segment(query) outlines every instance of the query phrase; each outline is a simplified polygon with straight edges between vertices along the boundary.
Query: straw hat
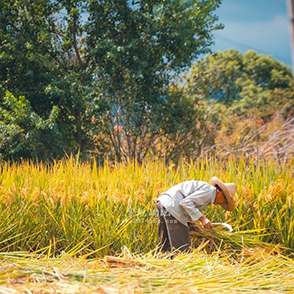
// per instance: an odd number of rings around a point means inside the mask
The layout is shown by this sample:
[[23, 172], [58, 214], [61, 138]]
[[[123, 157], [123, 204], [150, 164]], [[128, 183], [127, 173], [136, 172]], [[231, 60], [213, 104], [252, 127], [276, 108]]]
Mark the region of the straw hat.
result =
[[236, 192], [236, 184], [234, 183], [224, 183], [219, 179], [216, 177], [212, 177], [210, 184], [213, 186], [214, 186], [218, 185], [223, 192], [224, 195], [227, 201], [221, 204], [220, 204], [225, 210], [232, 211], [235, 209], [235, 201], [233, 197]]

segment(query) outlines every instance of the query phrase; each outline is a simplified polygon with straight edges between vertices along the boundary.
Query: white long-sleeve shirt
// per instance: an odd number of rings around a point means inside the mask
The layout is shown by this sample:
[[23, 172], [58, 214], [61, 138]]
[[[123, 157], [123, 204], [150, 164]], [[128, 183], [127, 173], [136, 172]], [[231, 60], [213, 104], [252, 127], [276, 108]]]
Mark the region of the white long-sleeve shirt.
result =
[[162, 193], [157, 200], [167, 209], [169, 213], [179, 221], [188, 227], [187, 221], [189, 216], [193, 221], [197, 221], [202, 215], [201, 211], [214, 202], [216, 195], [216, 188], [208, 183], [201, 181], [197, 181], [191, 180], [175, 185], [165, 192]]

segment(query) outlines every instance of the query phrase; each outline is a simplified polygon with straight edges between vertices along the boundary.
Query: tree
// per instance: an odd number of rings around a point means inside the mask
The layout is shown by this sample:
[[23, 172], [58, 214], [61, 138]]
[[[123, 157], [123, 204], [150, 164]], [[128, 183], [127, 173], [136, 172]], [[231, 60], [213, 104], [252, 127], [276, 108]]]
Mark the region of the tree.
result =
[[219, 131], [214, 146], [218, 153], [226, 156], [233, 153], [250, 155], [255, 152], [257, 161], [260, 156], [278, 153], [288, 158], [293, 151], [290, 147], [292, 141], [287, 138], [292, 135], [291, 126], [293, 122], [294, 100], [293, 82], [290, 68], [268, 56], [258, 54], [252, 51], [242, 54], [234, 49], [228, 51], [211, 54], [196, 63], [187, 77], [186, 89], [193, 98], [205, 103], [209, 119], [213, 121]]
[[[30, 110], [44, 120], [49, 119], [53, 109], [58, 109], [56, 120], [57, 128], [64, 138], [65, 146], [64, 151], [68, 153], [89, 150], [93, 135], [106, 134], [112, 145], [117, 159], [131, 159], [142, 160], [157, 137], [170, 131], [165, 120], [172, 106], [169, 102], [169, 85], [172, 78], [178, 73], [191, 65], [191, 61], [200, 54], [207, 53], [212, 40], [212, 31], [221, 27], [216, 24], [217, 17], [212, 13], [222, 0], [191, 0], [169, 1], [148, 0], [135, 1], [125, 0], [121, 1], [75, 0], [23, 0], [15, 1], [9, 0], [0, 3], [0, 47], [1, 51], [0, 78], [0, 106], [4, 106], [4, 97], [7, 90], [16, 97], [23, 97], [29, 102]], [[116, 130], [123, 129], [123, 136]]]
[[[291, 69], [280, 62], [269, 56], [262, 55], [252, 51], [242, 54], [235, 50], [231, 49], [226, 51], [208, 55], [203, 59], [194, 64], [187, 78], [186, 88], [190, 90], [197, 99], [204, 100], [211, 106], [215, 123], [219, 120], [221, 115], [226, 116], [233, 113], [241, 115], [252, 114], [252, 112], [264, 119], [270, 117], [275, 111], [279, 111], [283, 107], [281, 100], [285, 103], [290, 102], [291, 95], [280, 94], [292, 91], [291, 83], [292, 79]], [[274, 103], [281, 107], [273, 107]]]
[[54, 39], [49, 31], [54, 31], [55, 26], [53, 14], [58, 10], [51, 0], [40, 0], [36, 1], [26, 0], [21, 0], [16, 2], [12, 0], [6, 1], [1, 1], [0, 8], [0, 49], [1, 53], [0, 72], [0, 92], [1, 98], [5, 96], [5, 91], [10, 91], [16, 95], [20, 95], [28, 97], [32, 107], [38, 114], [44, 117], [49, 114], [52, 108], [51, 102], [47, 95], [45, 95], [44, 90], [47, 86], [58, 74], [56, 61], [58, 57], [58, 52], [54, 47]]
[[[128, 1], [115, 1], [91, 1], [89, 9], [90, 14], [87, 31], [89, 35], [87, 39], [87, 48], [89, 53], [86, 57], [87, 63], [96, 74], [95, 84], [98, 91], [93, 101], [97, 105], [95, 115], [98, 128], [109, 136], [115, 151], [117, 159], [135, 159], [141, 162], [160, 133], [169, 134], [171, 129], [167, 124], [166, 117], [173, 107], [169, 90], [169, 83], [174, 76], [184, 69], [190, 66], [192, 60], [196, 58], [199, 54], [207, 52], [212, 42], [212, 31], [221, 27], [216, 25], [217, 17], [212, 14], [213, 10], [219, 5], [220, 1], [160, 1], [156, 0]], [[176, 115], [183, 113], [188, 109], [178, 109]]]
[[250, 50], [246, 53], [242, 54], [236, 50], [232, 49], [223, 52], [221, 51], [208, 55], [202, 60], [197, 61], [193, 66], [190, 73], [187, 77], [187, 87], [194, 89], [194, 94], [201, 98], [208, 99], [213, 99], [223, 103], [229, 107], [235, 101], [241, 100], [244, 96], [245, 87], [252, 86], [258, 88], [262, 91], [277, 89], [287, 89], [292, 79], [291, 73], [291, 69], [280, 62], [271, 57], [260, 54]]
[[82, 34], [81, 17], [84, 1], [58, 0], [39, 0], [35, 1], [29, 0], [11, 1], [1, 1], [0, 8], [0, 46], [1, 52], [0, 75], [0, 107], [4, 100], [6, 90], [17, 96], [25, 97], [29, 103], [31, 111], [44, 120], [49, 119], [53, 109], [58, 109], [56, 119], [57, 129], [62, 135], [65, 145], [58, 156], [62, 156], [65, 152], [69, 153], [84, 150], [88, 139], [83, 123], [88, 102], [86, 98], [86, 91], [92, 76], [84, 71], [85, 67], [81, 55]]
[[37, 158], [41, 160], [46, 160], [49, 158], [58, 158], [62, 152], [65, 145], [63, 139], [62, 135], [59, 131], [57, 123], [58, 110], [55, 106], [51, 112], [48, 119], [44, 119], [32, 110], [30, 103], [24, 96], [16, 97], [7, 92], [3, 100], [3, 104], [0, 110], [0, 157], [6, 160], [10, 159], [33, 158]]
[[178, 163], [181, 158], [185, 158], [188, 160], [195, 160], [201, 156], [205, 156], [206, 151], [209, 150], [211, 145], [213, 145], [216, 135], [216, 131], [211, 122], [207, 120], [207, 116], [205, 104], [198, 101], [194, 101], [181, 85], [173, 84], [170, 88], [170, 93], [169, 106], [164, 116], [165, 120], [164, 133], [162, 136], [158, 136], [155, 143], [152, 147], [151, 154], [165, 159], [166, 163], [171, 161]]
[[219, 101], [224, 103], [227, 105], [240, 98], [241, 85], [238, 82], [242, 75], [244, 68], [243, 61], [243, 57], [241, 53], [235, 50], [228, 50], [228, 51], [213, 53], [206, 56], [203, 60], [199, 60], [193, 65], [189, 74], [186, 78], [186, 86], [194, 95], [196, 97], [201, 100], [211, 99], [214, 101]]

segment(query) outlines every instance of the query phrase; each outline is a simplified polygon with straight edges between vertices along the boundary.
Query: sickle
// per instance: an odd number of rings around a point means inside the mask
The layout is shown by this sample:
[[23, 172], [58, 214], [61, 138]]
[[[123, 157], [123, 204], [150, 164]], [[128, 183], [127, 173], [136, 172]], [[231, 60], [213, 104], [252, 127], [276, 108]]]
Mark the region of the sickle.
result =
[[212, 223], [212, 225], [217, 226], [215, 225], [220, 225], [225, 227], [229, 229], [230, 232], [234, 231], [233, 230], [231, 226], [229, 224], [225, 223]]

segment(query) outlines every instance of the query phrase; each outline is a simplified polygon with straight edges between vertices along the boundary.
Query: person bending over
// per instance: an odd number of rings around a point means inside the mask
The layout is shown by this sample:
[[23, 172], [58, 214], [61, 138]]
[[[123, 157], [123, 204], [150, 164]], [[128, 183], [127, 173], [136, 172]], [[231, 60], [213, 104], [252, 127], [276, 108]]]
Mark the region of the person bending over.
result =
[[234, 196], [236, 192], [236, 183], [224, 183], [216, 177], [212, 177], [210, 183], [192, 180], [180, 183], [172, 187], [158, 197], [157, 203], [159, 222], [158, 228], [159, 242], [159, 247], [162, 252], [171, 251], [177, 249], [183, 252], [189, 252], [191, 249], [191, 242], [187, 220], [190, 218], [194, 221], [200, 220], [204, 228], [211, 229], [212, 225], [211, 221], [202, 214], [201, 211], [211, 204], [218, 204], [228, 211], [233, 211], [235, 208], [235, 203]]

